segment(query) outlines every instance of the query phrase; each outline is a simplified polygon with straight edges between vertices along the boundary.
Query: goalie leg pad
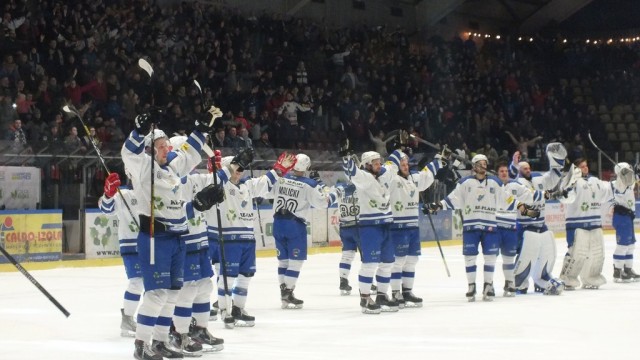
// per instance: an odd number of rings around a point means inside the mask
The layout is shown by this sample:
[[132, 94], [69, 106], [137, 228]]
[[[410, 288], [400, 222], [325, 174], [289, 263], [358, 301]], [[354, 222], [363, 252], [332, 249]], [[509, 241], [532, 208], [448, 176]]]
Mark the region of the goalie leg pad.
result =
[[540, 248], [538, 258], [534, 267], [535, 270], [532, 275], [534, 281], [540, 288], [544, 289], [548, 286], [548, 281], [552, 279], [553, 268], [556, 260], [556, 246], [552, 231], [546, 231], [539, 234]]
[[590, 240], [589, 239], [589, 231], [582, 229], [575, 229], [573, 245], [569, 249], [564, 261], [563, 267], [560, 278], [565, 284], [568, 289], [580, 287], [580, 281], [578, 280], [578, 276], [581, 272], [585, 262], [588, 256]]
[[580, 276], [583, 283], [583, 287], [588, 288], [596, 289], [600, 286], [606, 284], [606, 280], [602, 274], [602, 272], [604, 261], [604, 254], [603, 233], [601, 228], [588, 230], [589, 236], [589, 243], [588, 260], [581, 271]]
[[523, 234], [523, 240], [522, 247], [516, 261], [514, 272], [515, 276], [515, 284], [516, 288], [520, 288], [530, 275], [540, 251], [540, 237], [538, 233], [530, 231], [525, 231]]

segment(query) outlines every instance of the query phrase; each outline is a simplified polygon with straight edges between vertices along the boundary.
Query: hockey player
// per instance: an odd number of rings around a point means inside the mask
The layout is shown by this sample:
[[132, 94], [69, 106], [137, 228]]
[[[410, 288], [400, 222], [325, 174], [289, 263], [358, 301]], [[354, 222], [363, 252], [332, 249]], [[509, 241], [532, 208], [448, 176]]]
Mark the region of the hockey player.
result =
[[633, 254], [636, 242], [633, 221], [635, 217], [635, 203], [634, 188], [636, 183], [635, 179], [635, 175], [631, 165], [625, 162], [621, 162], [615, 166], [616, 180], [612, 182], [614, 196], [613, 201], [613, 215], [612, 224], [616, 232], [616, 248], [613, 255], [614, 272], [613, 274], [614, 282], [619, 282], [638, 281], [640, 277], [633, 269]]
[[[245, 168], [251, 163], [244, 164], [232, 157], [226, 157], [222, 159], [222, 167], [225, 173], [221, 177], [224, 184], [225, 194], [225, 202], [220, 205], [220, 211], [226, 215], [222, 217], [222, 234], [224, 242], [225, 264], [226, 272], [218, 277], [218, 302], [222, 317], [228, 329], [234, 326], [251, 327], [255, 325], [255, 318], [247, 313], [245, 309], [250, 281], [256, 272], [256, 245], [254, 225], [255, 214], [252, 198], [266, 196], [278, 180], [292, 169], [296, 161], [296, 157], [292, 154], [282, 153], [274, 165], [273, 170], [268, 171], [265, 175], [255, 178], [243, 177]], [[226, 299], [224, 291], [223, 276], [227, 276], [227, 282], [232, 285], [228, 293], [233, 299], [231, 318], [234, 322], [227, 322], [226, 309]], [[219, 230], [215, 227], [215, 235]]]
[[[368, 314], [378, 314], [382, 311], [389, 312], [399, 311], [399, 304], [387, 294], [390, 281], [392, 267], [395, 260], [393, 243], [389, 236], [389, 228], [393, 220], [390, 205], [390, 191], [395, 174], [397, 174], [400, 160], [404, 155], [401, 151], [396, 150], [390, 155], [388, 163], [383, 166], [380, 154], [373, 151], [363, 153], [361, 157], [361, 168], [357, 167], [353, 156], [343, 157], [343, 168], [358, 192], [359, 220], [359, 233], [362, 263], [359, 273], [360, 306], [363, 313]], [[374, 275], [376, 275], [377, 287], [377, 294], [375, 302], [371, 297], [370, 293]]]
[[121, 311], [121, 336], [126, 337], [134, 337], [136, 330], [136, 322], [133, 317], [138, 307], [141, 295], [143, 292], [143, 282], [136, 244], [139, 231], [137, 221], [132, 218], [131, 214], [124, 204], [125, 200], [130, 207], [132, 212], [136, 214], [137, 199], [135, 197], [133, 191], [122, 187], [118, 194], [118, 188], [121, 184], [118, 173], [112, 172], [105, 180], [104, 189], [104, 193], [99, 200], [98, 205], [99, 209], [106, 215], [116, 215], [118, 222], [118, 234], [120, 254], [122, 256], [125, 269], [128, 280], [128, 285], [124, 295], [124, 302]]
[[[565, 257], [560, 278], [564, 281], [567, 290], [573, 290], [580, 286], [581, 282], [584, 289], [597, 289], [602, 285], [606, 283], [606, 279], [601, 275], [604, 261], [604, 251], [601, 214], [603, 203], [608, 202], [614, 197], [611, 184], [589, 175], [588, 165], [586, 159], [580, 158], [574, 161], [574, 165], [580, 170], [582, 176], [568, 191], [566, 203], [566, 226], [568, 250]], [[621, 182], [617, 184], [619, 191], [624, 191], [625, 187]]]
[[[494, 270], [498, 251], [499, 239], [496, 224], [496, 209], [508, 201], [506, 191], [498, 177], [487, 175], [487, 169], [488, 161], [485, 155], [479, 154], [471, 159], [475, 175], [461, 178], [455, 189], [443, 200], [438, 203], [429, 204], [429, 211], [434, 212], [440, 209], [461, 209], [463, 218], [463, 254], [465, 259], [467, 280], [469, 284], [466, 296], [469, 302], [475, 301], [476, 289], [476, 261], [479, 246], [481, 243], [484, 257], [484, 277], [483, 300], [492, 301], [495, 296], [493, 281]], [[524, 201], [532, 201], [534, 197], [541, 197], [541, 193], [528, 192], [516, 193], [515, 197]]]
[[408, 307], [422, 307], [422, 299], [414, 295], [412, 291], [415, 275], [416, 265], [421, 254], [421, 243], [418, 224], [419, 212], [419, 193], [427, 189], [434, 181], [435, 174], [446, 165], [439, 154], [431, 163], [425, 166], [421, 171], [410, 171], [408, 158], [405, 154], [400, 160], [398, 172], [392, 178], [390, 193], [390, 200], [393, 217], [393, 222], [390, 227], [390, 235], [395, 251], [395, 259], [392, 270], [390, 283], [392, 291], [392, 297], [398, 304], [399, 308]]
[[[545, 223], [545, 200], [538, 198], [532, 202], [522, 201], [518, 204], [517, 221], [517, 236], [520, 249], [514, 270], [515, 276], [515, 285], [519, 293], [526, 293], [528, 286], [528, 277], [531, 276], [534, 282], [534, 288], [536, 292], [542, 292], [546, 295], [558, 295], [565, 289], [562, 281], [551, 277], [556, 258], [556, 249], [554, 235], [547, 227]], [[548, 191], [557, 187], [561, 177], [561, 170], [564, 166], [567, 151], [561, 143], [549, 143], [546, 148], [546, 152], [550, 166], [550, 170], [542, 174], [532, 174], [530, 165], [526, 162], [518, 162], [519, 174], [516, 181], [530, 190], [545, 191], [545, 198], [549, 198], [552, 194]], [[519, 160], [516, 153], [514, 160]]]
[[194, 207], [202, 211], [223, 200], [222, 187], [210, 186], [197, 193], [192, 202], [185, 202], [180, 196], [181, 176], [188, 174], [201, 160], [200, 152], [204, 139], [202, 131], [207, 131], [213, 119], [220, 116], [219, 111], [208, 112], [208, 119], [199, 119], [195, 121], [196, 128], [191, 134], [182, 153], [169, 151], [168, 137], [160, 130], [156, 129], [150, 134], [154, 140], [148, 142], [155, 157], [145, 154], [145, 135], [151, 127], [151, 116], [147, 114], [138, 115], [135, 120], [135, 128], [124, 143], [121, 152], [125, 167], [129, 169], [135, 195], [139, 202], [139, 216], [140, 232], [137, 240], [137, 244], [145, 291], [138, 312], [134, 358], [159, 360], [163, 357], [179, 357], [183, 355], [167, 347], [169, 328], [179, 290], [183, 282], [184, 250], [179, 237], [187, 232], [187, 208]]
[[[180, 236], [185, 248], [184, 275], [183, 287], [179, 291], [173, 316], [173, 329], [170, 334], [171, 343], [186, 356], [199, 356], [203, 352], [221, 351], [224, 347], [224, 339], [216, 338], [208, 331], [209, 305], [213, 288], [212, 280], [213, 272], [208, 250], [207, 226], [203, 212], [193, 208], [192, 213], [187, 214], [188, 223], [188, 233]], [[181, 178], [181, 198], [186, 199], [192, 198], [209, 184], [200, 180], [200, 175], [195, 172]], [[170, 139], [173, 152], [185, 152], [188, 148], [186, 136], [175, 136]]]
[[[515, 199], [503, 203], [498, 208], [496, 212], [496, 217], [497, 229], [499, 240], [499, 248], [503, 263], [502, 267], [505, 280], [505, 284], [503, 288], [505, 297], [511, 297], [515, 296], [515, 278], [514, 274], [515, 260], [518, 244], [516, 226], [516, 203]], [[507, 163], [499, 163], [497, 167], [497, 175], [505, 187], [511, 182], [509, 174]]]
[[340, 228], [339, 233], [342, 245], [342, 255], [339, 264], [339, 289], [342, 295], [350, 295], [352, 288], [349, 284], [348, 278], [350, 273], [352, 263], [354, 259], [359, 242], [357, 218], [359, 214], [359, 208], [357, 204], [357, 195], [354, 184], [337, 184], [338, 196], [337, 200], [339, 217], [339, 224]]
[[306, 221], [307, 211], [310, 207], [321, 208], [327, 208], [337, 200], [335, 192], [324, 193], [323, 189], [324, 185], [318, 182], [319, 179], [311, 179], [305, 176], [311, 165], [311, 159], [306, 154], [298, 154], [292, 172], [280, 179], [274, 186], [273, 193], [275, 198], [274, 207], [274, 216], [273, 233], [276, 243], [278, 262], [278, 278], [280, 282], [282, 309], [299, 309], [303, 307], [303, 301], [295, 297], [293, 293], [303, 263], [307, 257], [307, 240]]

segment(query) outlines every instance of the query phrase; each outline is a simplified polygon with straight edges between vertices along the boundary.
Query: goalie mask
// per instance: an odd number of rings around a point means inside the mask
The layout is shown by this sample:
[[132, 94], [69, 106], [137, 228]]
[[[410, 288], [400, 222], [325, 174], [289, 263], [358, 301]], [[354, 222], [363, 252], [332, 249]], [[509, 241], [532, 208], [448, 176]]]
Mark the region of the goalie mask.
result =
[[549, 143], [546, 147], [546, 152], [549, 162], [550, 168], [555, 169], [562, 169], [565, 164], [565, 160], [567, 156], [567, 152], [566, 149], [562, 143], [556, 143]]
[[635, 181], [635, 177], [634, 172], [630, 164], [625, 162], [621, 162], [616, 165], [614, 169], [616, 176], [618, 182], [619, 182], [626, 188], [633, 185]]

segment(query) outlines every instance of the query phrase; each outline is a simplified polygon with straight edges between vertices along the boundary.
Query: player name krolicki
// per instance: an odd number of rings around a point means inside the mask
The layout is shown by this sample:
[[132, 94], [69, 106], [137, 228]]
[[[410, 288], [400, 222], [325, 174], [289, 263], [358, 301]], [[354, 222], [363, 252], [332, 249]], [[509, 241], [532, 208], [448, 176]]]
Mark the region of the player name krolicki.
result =
[[293, 197], [297, 198], [299, 195], [300, 190], [293, 189], [282, 187], [280, 187], [279, 190], [279, 194], [291, 197]]

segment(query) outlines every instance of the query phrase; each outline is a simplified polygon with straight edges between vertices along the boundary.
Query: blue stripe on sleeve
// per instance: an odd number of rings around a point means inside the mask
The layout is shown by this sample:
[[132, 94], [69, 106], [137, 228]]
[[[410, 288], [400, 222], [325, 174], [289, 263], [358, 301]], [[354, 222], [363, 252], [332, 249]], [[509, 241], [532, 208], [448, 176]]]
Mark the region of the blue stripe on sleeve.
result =
[[270, 184], [274, 184], [277, 181], [275, 176], [274, 176], [272, 171], [268, 171], [266, 174], [267, 178], [270, 180]]

